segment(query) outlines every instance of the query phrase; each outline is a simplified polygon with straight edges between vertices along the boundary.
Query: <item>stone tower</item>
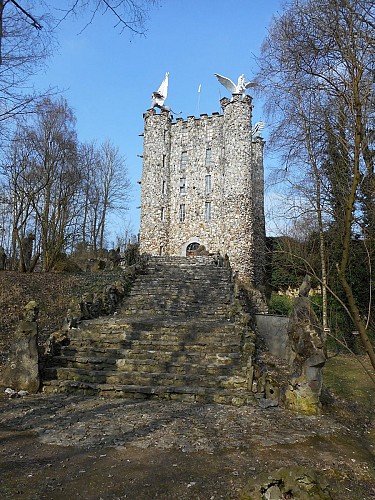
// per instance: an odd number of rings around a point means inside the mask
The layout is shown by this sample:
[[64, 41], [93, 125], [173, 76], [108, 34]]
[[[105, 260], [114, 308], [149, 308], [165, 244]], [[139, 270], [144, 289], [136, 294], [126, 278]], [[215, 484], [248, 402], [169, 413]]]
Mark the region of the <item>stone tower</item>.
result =
[[209, 252], [228, 256], [232, 267], [242, 279], [250, 281], [255, 285], [262, 284], [265, 247], [263, 169], [263, 141], [260, 137], [252, 138], [252, 97], [235, 93], [231, 99], [223, 98], [220, 102], [224, 114], [214, 113], [210, 116], [203, 114], [198, 118], [190, 116], [185, 120], [178, 118], [173, 122], [170, 112], [162, 108], [160, 112], [150, 109], [144, 114], [144, 138], [143, 169], [141, 185], [141, 207], [140, 252], [154, 255], [192, 255], [199, 245], [204, 245]]

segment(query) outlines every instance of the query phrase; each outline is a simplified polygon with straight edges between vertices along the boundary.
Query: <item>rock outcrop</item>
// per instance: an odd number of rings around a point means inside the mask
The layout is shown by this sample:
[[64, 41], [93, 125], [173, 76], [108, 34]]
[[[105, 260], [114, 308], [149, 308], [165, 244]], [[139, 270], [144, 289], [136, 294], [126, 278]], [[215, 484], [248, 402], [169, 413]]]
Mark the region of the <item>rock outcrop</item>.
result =
[[37, 345], [38, 330], [37, 321], [39, 310], [37, 303], [31, 300], [25, 307], [24, 312], [24, 318], [19, 323], [15, 333], [14, 340], [11, 350], [9, 360], [4, 370], [0, 375], [0, 386], [10, 388], [17, 391], [26, 391], [30, 393], [36, 393], [39, 389], [40, 385], [39, 366], [39, 359]]
[[310, 288], [310, 280], [307, 275], [302, 285], [298, 296], [295, 300], [288, 327], [288, 331], [290, 354], [289, 363], [292, 374], [285, 395], [285, 403], [288, 408], [299, 413], [314, 415], [319, 414], [321, 406], [320, 402], [320, 398], [322, 387], [322, 369], [326, 360], [323, 330], [313, 310], [308, 295]]
[[309, 467], [296, 466], [296, 467], [279, 469], [275, 471], [263, 473], [250, 481], [242, 496], [243, 500], [271, 500], [292, 499], [307, 500], [311, 499], [322, 500], [330, 500], [333, 498], [332, 493], [332, 487], [324, 477], [316, 471]]

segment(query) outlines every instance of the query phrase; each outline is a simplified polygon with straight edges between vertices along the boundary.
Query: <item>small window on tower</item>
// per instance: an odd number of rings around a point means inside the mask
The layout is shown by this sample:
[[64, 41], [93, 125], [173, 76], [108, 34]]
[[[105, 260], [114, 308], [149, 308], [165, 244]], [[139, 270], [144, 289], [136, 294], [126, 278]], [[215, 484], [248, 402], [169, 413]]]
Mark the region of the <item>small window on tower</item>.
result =
[[212, 139], [212, 134], [213, 136], [212, 130], [212, 126], [211, 122], [209, 122], [207, 123], [206, 132], [206, 138], [207, 142], [210, 142]]
[[211, 214], [212, 216], [211, 209], [211, 202], [206, 202], [205, 205], [205, 221], [208, 222], [211, 220]]
[[182, 130], [182, 136], [183, 144], [187, 142], [187, 138], [188, 132], [186, 127], [183, 127]]
[[186, 178], [184, 177], [182, 178], [180, 178], [179, 190], [180, 194], [186, 194]]
[[165, 195], [166, 193], [166, 182], [167, 181], [163, 180], [162, 185], [162, 194]]
[[179, 211], [179, 218], [180, 222], [184, 222], [185, 220], [185, 204], [180, 204]]
[[205, 165], [209, 167], [210, 165], [211, 167], [213, 163], [212, 156], [212, 152], [211, 148], [210, 148], [206, 149]]
[[166, 221], [165, 220], [165, 207], [163, 207], [161, 208], [160, 217], [162, 222]]
[[205, 193], [206, 195], [210, 195], [212, 190], [211, 181], [211, 175], [206, 175], [205, 178]]
[[180, 167], [183, 171], [184, 170], [187, 168], [188, 158], [187, 151], [183, 151], [181, 154]]

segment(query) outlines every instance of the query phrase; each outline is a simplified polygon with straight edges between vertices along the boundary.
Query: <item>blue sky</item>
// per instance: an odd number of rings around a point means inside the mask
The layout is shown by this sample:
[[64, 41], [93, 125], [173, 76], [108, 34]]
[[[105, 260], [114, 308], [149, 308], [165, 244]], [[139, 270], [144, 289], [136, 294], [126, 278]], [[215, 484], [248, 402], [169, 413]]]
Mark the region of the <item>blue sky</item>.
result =
[[[280, 12], [282, 0], [247, 0], [237, 3], [221, 0], [161, 0], [159, 7], [153, 7], [146, 25], [147, 30], [146, 37], [132, 37], [129, 32], [120, 33], [114, 26], [115, 20], [109, 15], [97, 15], [93, 23], [80, 33], [88, 18], [71, 18], [62, 24], [58, 32], [59, 47], [49, 63], [47, 70], [35, 77], [34, 82], [40, 89], [51, 85], [59, 88], [76, 114], [78, 138], [82, 142], [96, 140], [99, 144], [108, 138], [117, 146], [126, 159], [129, 176], [133, 185], [132, 200], [126, 221], [117, 220], [113, 224], [113, 235], [120, 232], [130, 223], [133, 232], [138, 233], [140, 196], [139, 187], [136, 182], [141, 176], [142, 163], [139, 157], [142, 153], [143, 113], [151, 106], [151, 93], [158, 89], [166, 71], [170, 73], [168, 97], [165, 104], [184, 117], [220, 111], [219, 99], [229, 93], [216, 80], [214, 73], [225, 75], [234, 80], [243, 72], [249, 81], [256, 72], [256, 64], [254, 58], [258, 53], [273, 14]], [[262, 108], [259, 99], [254, 99], [254, 123], [262, 118]], [[199, 100], [197, 92], [200, 84], [201, 90]], [[62, 2], [56, 0], [55, 5], [60, 6]], [[265, 167], [269, 168], [268, 161], [266, 157]]]

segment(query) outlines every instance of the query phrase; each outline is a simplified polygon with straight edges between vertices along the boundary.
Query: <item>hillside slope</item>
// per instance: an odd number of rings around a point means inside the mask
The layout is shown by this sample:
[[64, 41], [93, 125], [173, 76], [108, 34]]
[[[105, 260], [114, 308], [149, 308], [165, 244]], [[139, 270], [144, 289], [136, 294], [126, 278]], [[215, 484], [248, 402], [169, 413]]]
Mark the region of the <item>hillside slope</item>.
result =
[[72, 298], [79, 298], [85, 292], [98, 290], [117, 279], [121, 270], [108, 272], [71, 274], [55, 273], [21, 273], [10, 271], [0, 272], [0, 368], [6, 358], [12, 341], [12, 336], [21, 317], [23, 307], [31, 300], [37, 300], [40, 309], [39, 320], [39, 342], [43, 343], [51, 333], [60, 327], [65, 316], [69, 304]]

